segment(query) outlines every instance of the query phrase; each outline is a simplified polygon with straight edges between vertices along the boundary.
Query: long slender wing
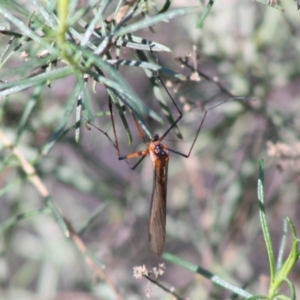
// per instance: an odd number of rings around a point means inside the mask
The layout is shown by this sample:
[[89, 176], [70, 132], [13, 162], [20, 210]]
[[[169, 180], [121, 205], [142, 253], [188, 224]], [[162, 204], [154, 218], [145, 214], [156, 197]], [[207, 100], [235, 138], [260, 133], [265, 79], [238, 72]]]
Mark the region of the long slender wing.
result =
[[168, 165], [169, 157], [165, 157], [160, 159], [156, 159], [153, 163], [154, 163], [154, 172], [153, 189], [152, 193], [150, 213], [149, 228], [149, 241], [150, 247], [152, 251], [156, 256], [161, 257], [164, 247], [165, 243], [166, 231], [166, 209], [167, 189], [167, 185]]

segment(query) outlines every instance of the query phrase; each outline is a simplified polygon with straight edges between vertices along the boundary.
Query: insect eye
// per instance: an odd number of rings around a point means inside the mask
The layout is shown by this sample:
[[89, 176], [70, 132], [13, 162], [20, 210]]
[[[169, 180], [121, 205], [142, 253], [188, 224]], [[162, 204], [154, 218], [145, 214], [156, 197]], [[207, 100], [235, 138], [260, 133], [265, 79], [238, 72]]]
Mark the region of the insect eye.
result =
[[154, 134], [153, 137], [153, 141], [158, 141], [159, 139], [159, 135], [158, 134]]

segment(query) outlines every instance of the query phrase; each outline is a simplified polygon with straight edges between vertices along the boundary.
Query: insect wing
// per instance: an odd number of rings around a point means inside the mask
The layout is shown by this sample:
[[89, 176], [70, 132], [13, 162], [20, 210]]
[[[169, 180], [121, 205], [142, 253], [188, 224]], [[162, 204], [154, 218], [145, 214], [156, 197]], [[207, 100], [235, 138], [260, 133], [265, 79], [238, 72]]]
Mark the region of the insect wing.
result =
[[162, 159], [156, 159], [154, 162], [154, 172], [153, 189], [151, 201], [150, 215], [149, 226], [149, 241], [150, 247], [152, 251], [156, 256], [161, 257], [164, 247], [165, 243], [166, 231], [166, 210], [167, 188], [167, 181], [168, 165], [169, 157], [165, 157]]

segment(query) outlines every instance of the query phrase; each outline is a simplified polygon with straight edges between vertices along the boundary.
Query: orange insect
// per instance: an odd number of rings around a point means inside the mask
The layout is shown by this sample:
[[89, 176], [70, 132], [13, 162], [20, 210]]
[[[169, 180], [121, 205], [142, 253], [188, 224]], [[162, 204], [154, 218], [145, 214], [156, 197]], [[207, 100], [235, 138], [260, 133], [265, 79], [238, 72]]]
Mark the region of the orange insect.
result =
[[236, 98], [229, 99], [215, 105], [206, 110], [202, 118], [189, 152], [185, 154], [169, 148], [161, 142], [177, 124], [183, 116], [181, 111], [158, 74], [157, 76], [177, 110], [179, 114], [178, 118], [173, 123], [162, 136], [154, 134], [151, 140], [147, 142], [140, 126], [134, 115], [133, 116], [140, 135], [147, 147], [145, 150], [139, 151], [123, 156], [120, 154], [112, 111], [112, 107], [111, 100], [109, 105], [114, 135], [115, 137], [115, 144], [111, 139], [107, 133], [94, 125], [90, 123], [108, 137], [118, 152], [119, 160], [125, 160], [140, 157], [142, 158], [130, 169], [135, 169], [145, 157], [149, 155], [153, 164], [154, 170], [153, 188], [152, 192], [149, 223], [148, 237], [151, 250], [156, 256], [161, 257], [164, 249], [166, 236], [166, 213], [167, 191], [168, 168], [169, 160], [169, 152], [172, 152], [187, 158], [189, 157], [194, 146], [207, 114], [211, 110], [224, 103]]

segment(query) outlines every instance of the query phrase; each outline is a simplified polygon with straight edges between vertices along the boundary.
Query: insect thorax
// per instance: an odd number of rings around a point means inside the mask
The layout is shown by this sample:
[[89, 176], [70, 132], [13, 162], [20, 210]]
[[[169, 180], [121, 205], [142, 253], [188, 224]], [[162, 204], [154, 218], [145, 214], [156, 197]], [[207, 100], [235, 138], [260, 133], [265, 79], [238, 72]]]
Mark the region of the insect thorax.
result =
[[164, 145], [159, 141], [156, 141], [151, 143], [151, 151], [150, 151], [154, 156], [158, 158], [162, 158], [169, 157], [168, 151]]

